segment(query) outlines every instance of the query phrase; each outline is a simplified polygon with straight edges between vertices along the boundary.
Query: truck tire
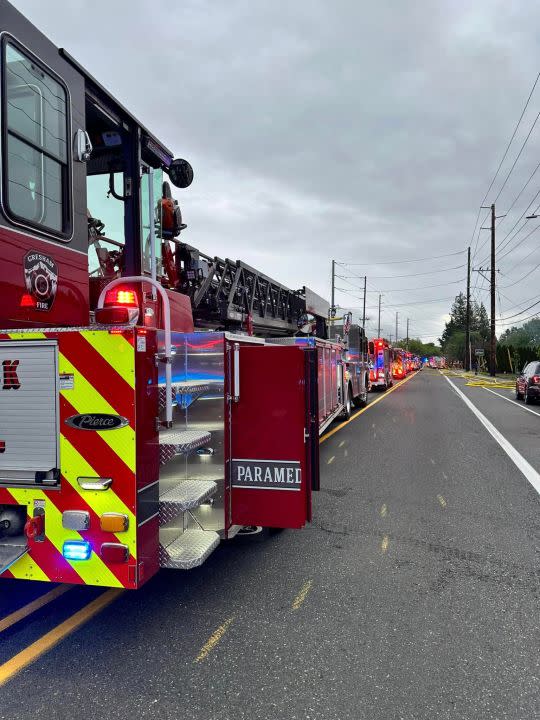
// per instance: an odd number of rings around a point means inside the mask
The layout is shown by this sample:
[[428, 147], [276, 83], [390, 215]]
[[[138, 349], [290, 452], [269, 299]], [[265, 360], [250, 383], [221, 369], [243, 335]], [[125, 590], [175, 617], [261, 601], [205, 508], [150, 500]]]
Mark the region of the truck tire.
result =
[[345, 403], [344, 408], [341, 414], [341, 418], [346, 421], [350, 419], [351, 415], [351, 396], [352, 394], [350, 385], [347, 390]]
[[363, 408], [367, 406], [368, 402], [368, 385], [366, 380], [365, 388], [364, 392], [353, 398], [353, 403], [356, 408]]

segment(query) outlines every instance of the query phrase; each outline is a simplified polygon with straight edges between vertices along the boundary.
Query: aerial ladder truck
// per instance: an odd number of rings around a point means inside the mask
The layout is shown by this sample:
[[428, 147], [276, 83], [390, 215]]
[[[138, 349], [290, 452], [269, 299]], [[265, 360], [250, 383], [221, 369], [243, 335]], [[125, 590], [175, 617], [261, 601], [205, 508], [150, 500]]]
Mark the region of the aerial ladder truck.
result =
[[[219, 544], [247, 528], [302, 528], [311, 518], [312, 491], [319, 488], [318, 439], [322, 427], [364, 397], [367, 384], [362, 378], [366, 366], [340, 338], [327, 338], [328, 304], [307, 288], [293, 291], [243, 263], [204, 255], [179, 239], [185, 226], [170, 187], [187, 188], [194, 177], [190, 164], [175, 156], [67, 52], [56, 47], [7, 1], [0, 0], [1, 135], [0, 224], [0, 577], [138, 589], [161, 568], [188, 569], [201, 565]], [[331, 378], [334, 398], [321, 417], [321, 373]], [[324, 359], [328, 347], [333, 365], [329, 372]]]

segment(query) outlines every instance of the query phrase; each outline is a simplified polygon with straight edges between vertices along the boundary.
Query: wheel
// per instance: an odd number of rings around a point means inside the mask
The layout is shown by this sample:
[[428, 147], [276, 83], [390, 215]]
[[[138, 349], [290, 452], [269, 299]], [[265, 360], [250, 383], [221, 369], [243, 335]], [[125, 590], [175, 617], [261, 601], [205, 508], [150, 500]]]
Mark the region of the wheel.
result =
[[245, 526], [232, 538], [231, 542], [238, 544], [250, 544], [264, 542], [269, 536], [268, 528], [264, 528], [260, 526]]
[[516, 401], [520, 401], [522, 398], [522, 396], [519, 391], [517, 386], [516, 385], [515, 395], [515, 399]]
[[358, 408], [363, 408], [367, 406], [368, 400], [368, 393], [367, 388], [364, 392], [354, 398], [353, 401], [354, 406]]
[[524, 396], [524, 400], [525, 404], [529, 405], [533, 403], [533, 401], [530, 395], [529, 396], [528, 388], [526, 388], [525, 391]]

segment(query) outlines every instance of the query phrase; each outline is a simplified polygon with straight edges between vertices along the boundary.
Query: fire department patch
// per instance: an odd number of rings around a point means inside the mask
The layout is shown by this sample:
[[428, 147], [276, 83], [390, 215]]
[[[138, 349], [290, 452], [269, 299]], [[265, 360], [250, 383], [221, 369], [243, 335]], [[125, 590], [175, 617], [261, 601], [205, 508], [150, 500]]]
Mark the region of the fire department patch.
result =
[[31, 251], [24, 257], [24, 267], [25, 283], [29, 294], [35, 299], [36, 303], [35, 309], [42, 311], [49, 311], [53, 304], [56, 295], [58, 283], [58, 268], [53, 258], [35, 251]]

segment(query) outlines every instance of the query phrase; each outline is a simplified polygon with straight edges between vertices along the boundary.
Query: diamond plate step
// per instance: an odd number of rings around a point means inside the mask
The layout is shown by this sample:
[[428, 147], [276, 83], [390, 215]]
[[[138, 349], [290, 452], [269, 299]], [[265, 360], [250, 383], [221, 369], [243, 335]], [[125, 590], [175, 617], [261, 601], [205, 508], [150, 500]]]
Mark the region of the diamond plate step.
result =
[[202, 564], [219, 544], [220, 540], [219, 535], [213, 531], [203, 531], [199, 529], [191, 529], [183, 532], [183, 534], [166, 547], [160, 544], [159, 552], [160, 558], [160, 566], [175, 569], [191, 569]]
[[180, 515], [185, 511], [191, 509], [196, 508], [209, 498], [214, 495], [217, 489], [217, 485], [214, 481], [208, 480], [204, 481], [198, 480], [186, 479], [175, 486], [167, 490], [160, 494], [159, 503], [159, 515], [160, 525], [166, 524]]
[[[193, 400], [210, 391], [210, 383], [207, 381], [194, 381], [185, 381], [173, 382], [171, 390], [172, 398], [173, 403], [178, 402], [177, 396], [185, 396], [189, 395], [193, 396]], [[159, 403], [160, 411], [164, 409], [166, 405], [166, 383], [160, 383], [158, 387], [159, 389]], [[181, 399], [181, 404], [186, 404], [182, 401]]]
[[210, 442], [211, 436], [210, 432], [203, 432], [196, 430], [186, 430], [182, 431], [172, 430], [165, 430], [159, 433], [160, 457], [160, 464], [164, 465], [174, 457], [180, 454], [185, 454], [204, 446]]

